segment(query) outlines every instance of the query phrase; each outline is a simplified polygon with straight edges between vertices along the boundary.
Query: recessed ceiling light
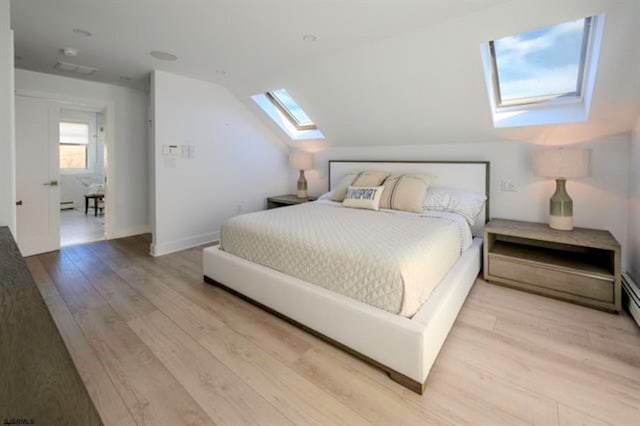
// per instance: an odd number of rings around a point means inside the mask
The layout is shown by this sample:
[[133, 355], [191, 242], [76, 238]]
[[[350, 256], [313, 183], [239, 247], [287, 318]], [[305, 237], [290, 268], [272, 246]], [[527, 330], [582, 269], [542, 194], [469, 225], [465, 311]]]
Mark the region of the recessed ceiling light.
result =
[[92, 35], [92, 33], [86, 30], [77, 28], [74, 28], [73, 31], [75, 34], [87, 37], [91, 37]]
[[60, 50], [64, 55], [70, 57], [74, 57], [78, 55], [78, 50], [73, 48], [64, 48]]
[[150, 54], [153, 57], [160, 60], [169, 61], [175, 61], [178, 59], [176, 55], [163, 51], [151, 51]]
[[226, 75], [226, 71], [221, 69], [218, 69], [215, 71], [216, 75], [222, 76]]
[[318, 39], [317, 38], [315, 35], [311, 34], [305, 34], [307, 35], [303, 35], [302, 39], [306, 42], [314, 42]]

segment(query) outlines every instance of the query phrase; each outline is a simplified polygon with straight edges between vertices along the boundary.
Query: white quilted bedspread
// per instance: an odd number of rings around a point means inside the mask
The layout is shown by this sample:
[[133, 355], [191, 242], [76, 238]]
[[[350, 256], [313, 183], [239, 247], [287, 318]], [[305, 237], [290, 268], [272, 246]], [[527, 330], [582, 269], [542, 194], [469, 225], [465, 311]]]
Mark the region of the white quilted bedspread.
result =
[[221, 229], [221, 246], [224, 251], [395, 314], [410, 317], [417, 311], [471, 242], [472, 237], [468, 226], [461, 216], [444, 213], [413, 214], [386, 210], [376, 211], [352, 209], [327, 201], [320, 201], [237, 216], [227, 221]]

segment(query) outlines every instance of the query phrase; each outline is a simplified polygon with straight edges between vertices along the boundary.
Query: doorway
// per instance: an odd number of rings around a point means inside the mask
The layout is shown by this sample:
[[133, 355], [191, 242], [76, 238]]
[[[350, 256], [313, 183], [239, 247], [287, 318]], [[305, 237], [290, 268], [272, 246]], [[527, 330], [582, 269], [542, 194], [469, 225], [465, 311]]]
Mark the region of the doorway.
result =
[[105, 198], [106, 194], [105, 169], [105, 152], [104, 113], [67, 108], [61, 108], [59, 126], [60, 218], [60, 243], [61, 247], [98, 241], [105, 239]]
[[23, 256], [27, 256], [57, 250], [62, 246], [75, 245], [108, 238], [111, 229], [113, 198], [113, 189], [107, 186], [113, 175], [113, 164], [106, 160], [113, 154], [109, 149], [112, 145], [113, 127], [113, 104], [108, 102], [68, 99], [63, 96], [50, 96], [38, 92], [16, 91], [16, 195], [17, 241]]

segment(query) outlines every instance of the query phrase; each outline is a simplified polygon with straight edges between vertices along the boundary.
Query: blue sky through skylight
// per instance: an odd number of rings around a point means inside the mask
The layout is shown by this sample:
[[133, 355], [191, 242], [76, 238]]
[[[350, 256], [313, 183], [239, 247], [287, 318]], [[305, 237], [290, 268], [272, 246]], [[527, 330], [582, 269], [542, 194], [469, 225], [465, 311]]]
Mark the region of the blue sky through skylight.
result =
[[304, 126], [309, 125], [313, 125], [314, 123], [298, 104], [295, 102], [285, 89], [278, 89], [280, 90], [275, 90], [270, 93], [277, 98], [277, 99], [289, 112], [297, 121], [299, 125]]
[[580, 19], [503, 38], [494, 41], [495, 56], [502, 102], [526, 98], [553, 96], [560, 96], [577, 92], [579, 78], [583, 40], [586, 19]]

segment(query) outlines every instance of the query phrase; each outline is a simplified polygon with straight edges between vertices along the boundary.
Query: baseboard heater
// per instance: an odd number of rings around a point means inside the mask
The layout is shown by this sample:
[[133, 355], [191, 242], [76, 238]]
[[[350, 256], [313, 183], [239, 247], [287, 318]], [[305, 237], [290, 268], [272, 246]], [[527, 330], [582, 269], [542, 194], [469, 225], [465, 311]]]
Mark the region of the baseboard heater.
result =
[[640, 326], [640, 289], [637, 285], [627, 273], [623, 274], [622, 275], [623, 299], [623, 303], [627, 308], [629, 312], [639, 326]]
[[72, 210], [75, 208], [74, 203], [74, 201], [61, 201], [60, 204], [60, 209], [63, 210]]

